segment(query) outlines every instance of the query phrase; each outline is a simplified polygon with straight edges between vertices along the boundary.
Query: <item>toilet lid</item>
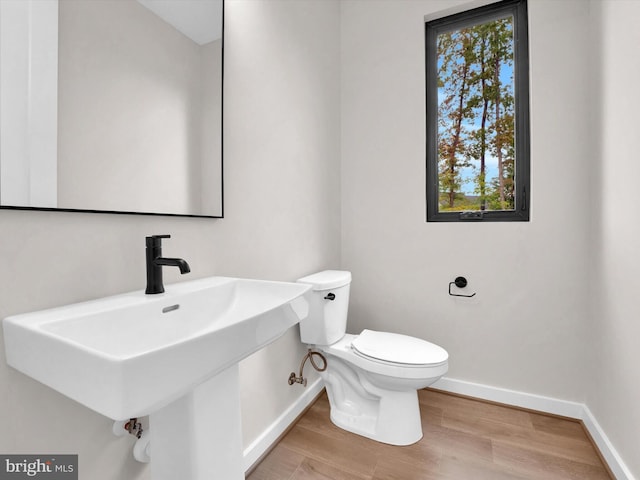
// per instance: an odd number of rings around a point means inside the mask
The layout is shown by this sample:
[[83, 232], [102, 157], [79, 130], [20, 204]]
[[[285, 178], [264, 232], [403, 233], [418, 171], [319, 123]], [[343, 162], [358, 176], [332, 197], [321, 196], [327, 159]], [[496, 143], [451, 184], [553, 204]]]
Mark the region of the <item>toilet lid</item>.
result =
[[365, 330], [353, 340], [351, 345], [354, 350], [364, 356], [387, 362], [408, 365], [429, 365], [445, 363], [448, 359], [448, 353], [442, 347], [414, 337], [393, 333]]

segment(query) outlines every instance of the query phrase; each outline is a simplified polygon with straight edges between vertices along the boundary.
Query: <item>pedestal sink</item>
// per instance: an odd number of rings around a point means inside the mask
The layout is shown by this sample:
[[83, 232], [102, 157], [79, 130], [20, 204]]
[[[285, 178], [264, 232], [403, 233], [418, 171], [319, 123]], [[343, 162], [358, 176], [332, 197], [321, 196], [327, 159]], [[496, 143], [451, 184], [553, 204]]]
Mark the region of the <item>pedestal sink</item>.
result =
[[150, 415], [152, 480], [186, 479], [191, 480], [235, 480], [244, 479], [238, 384], [238, 362], [276, 339], [308, 314], [308, 305], [303, 295], [310, 287], [303, 284], [217, 277], [166, 285], [164, 294], [146, 295], [140, 291], [62, 307], [5, 318], [3, 322], [7, 361], [9, 365], [95, 411], [115, 420], [121, 420]]

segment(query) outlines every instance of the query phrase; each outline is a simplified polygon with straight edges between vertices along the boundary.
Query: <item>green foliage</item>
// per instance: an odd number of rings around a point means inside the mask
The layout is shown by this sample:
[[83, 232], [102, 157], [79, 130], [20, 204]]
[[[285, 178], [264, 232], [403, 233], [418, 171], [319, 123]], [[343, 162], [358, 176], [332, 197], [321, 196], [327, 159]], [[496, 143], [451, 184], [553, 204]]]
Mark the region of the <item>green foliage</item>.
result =
[[[490, 209], [505, 210], [514, 208], [515, 119], [514, 114], [513, 67], [513, 19], [509, 17], [440, 34], [437, 42], [438, 62], [438, 164], [440, 199], [440, 211], [446, 211]], [[464, 187], [471, 182], [473, 195], [462, 193], [471, 189]], [[489, 177], [490, 163], [498, 173]]]

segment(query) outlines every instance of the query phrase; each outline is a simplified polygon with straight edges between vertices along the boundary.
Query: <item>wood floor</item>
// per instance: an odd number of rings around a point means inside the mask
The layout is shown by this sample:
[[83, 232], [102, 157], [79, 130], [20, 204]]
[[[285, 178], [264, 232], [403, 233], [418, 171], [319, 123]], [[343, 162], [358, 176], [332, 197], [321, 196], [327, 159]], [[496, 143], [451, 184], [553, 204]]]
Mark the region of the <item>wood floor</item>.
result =
[[421, 390], [419, 394], [424, 436], [418, 443], [405, 447], [396, 447], [378, 443], [337, 428], [329, 421], [329, 406], [326, 394], [322, 395], [256, 468], [247, 476], [247, 480], [378, 480], [491, 480], [524, 479], [546, 480], [577, 479], [581, 480], [612, 479], [583, 428], [581, 423], [430, 390]]

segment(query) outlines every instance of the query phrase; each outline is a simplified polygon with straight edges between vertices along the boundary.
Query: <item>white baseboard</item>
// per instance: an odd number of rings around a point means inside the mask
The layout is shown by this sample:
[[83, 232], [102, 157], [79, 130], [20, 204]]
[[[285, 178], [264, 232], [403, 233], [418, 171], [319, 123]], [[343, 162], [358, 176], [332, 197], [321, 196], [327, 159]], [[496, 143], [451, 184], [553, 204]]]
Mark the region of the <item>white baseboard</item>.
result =
[[584, 405], [579, 403], [566, 401], [548, 397], [496, 387], [443, 377], [431, 386], [431, 387], [453, 393], [457, 393], [496, 402], [549, 413], [556, 415], [569, 417], [577, 419], [581, 419]]
[[324, 388], [324, 383], [320, 377], [314, 383], [306, 387], [304, 393], [257, 438], [249, 445], [244, 449], [244, 468], [246, 472], [267, 452], [278, 439], [291, 425], [296, 419], [313, 401]]
[[617, 480], [636, 480], [605, 434], [593, 415], [585, 404], [557, 399], [533, 394], [443, 377], [431, 386], [433, 388], [496, 402], [581, 420], [585, 426]]
[[585, 404], [583, 413], [582, 420], [601, 453], [617, 480], [635, 480], [634, 476], [619, 455], [587, 406]]

